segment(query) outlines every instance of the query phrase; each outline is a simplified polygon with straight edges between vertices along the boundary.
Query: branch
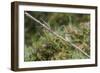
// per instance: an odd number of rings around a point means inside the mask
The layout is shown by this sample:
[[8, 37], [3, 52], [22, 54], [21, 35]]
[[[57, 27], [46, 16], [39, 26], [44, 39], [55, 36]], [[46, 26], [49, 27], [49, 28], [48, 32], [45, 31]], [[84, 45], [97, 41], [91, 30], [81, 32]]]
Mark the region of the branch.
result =
[[66, 36], [67, 39], [65, 39], [61, 36], [57, 34], [57, 33], [53, 31], [47, 26], [41, 22], [37, 19], [30, 15], [29, 13], [25, 12], [26, 16], [27, 16], [38, 23], [47, 30], [53, 34], [57, 37], [63, 40], [64, 41], [69, 43], [78, 50], [82, 53], [89, 58], [91, 57], [85, 52], [77, 46], [68, 40], [68, 38]]

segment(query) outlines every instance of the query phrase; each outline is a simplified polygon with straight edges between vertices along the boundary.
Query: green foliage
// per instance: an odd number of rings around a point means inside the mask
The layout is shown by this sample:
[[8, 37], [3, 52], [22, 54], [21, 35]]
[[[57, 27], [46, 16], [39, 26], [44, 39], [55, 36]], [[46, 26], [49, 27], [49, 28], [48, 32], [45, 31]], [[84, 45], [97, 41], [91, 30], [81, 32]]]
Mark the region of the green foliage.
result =
[[[29, 18], [25, 15], [25, 32], [25, 45], [24, 60], [27, 61], [34, 61], [57, 60], [75, 59], [84, 59], [89, 58], [82, 53], [76, 49], [74, 48], [76, 47], [71, 46], [70, 43], [64, 41], [59, 38], [58, 38], [50, 32], [41, 26], [41, 25]], [[90, 15], [88, 14], [81, 14], [67, 13], [63, 13], [47, 12], [34, 12], [28, 11], [28, 13], [29, 13], [37, 19], [43, 22], [43, 20], [49, 24], [47, 25], [51, 27], [51, 29], [64, 38], [70, 39], [68, 40], [73, 43], [89, 55], [90, 55], [90, 44], [89, 46], [90, 40], [90, 34], [89, 36], [90, 30], [90, 25], [89, 23], [90, 19]]]

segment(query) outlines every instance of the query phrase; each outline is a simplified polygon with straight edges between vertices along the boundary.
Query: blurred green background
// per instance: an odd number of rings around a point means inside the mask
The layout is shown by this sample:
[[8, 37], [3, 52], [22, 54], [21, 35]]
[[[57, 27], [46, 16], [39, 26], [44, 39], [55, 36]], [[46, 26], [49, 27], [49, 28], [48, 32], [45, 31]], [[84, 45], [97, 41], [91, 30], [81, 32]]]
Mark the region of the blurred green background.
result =
[[[86, 56], [70, 44], [64, 41], [59, 38], [58, 38], [35, 21], [34, 21], [28, 17], [24, 14], [24, 37], [25, 41], [24, 46], [24, 61], [40, 61], [55, 60], [59, 60], [76, 59], [87, 59], [88, 57]], [[88, 54], [90, 57], [90, 14], [68, 13], [50, 12], [43, 12], [29, 11], [25, 11], [30, 14], [37, 19], [43, 23], [47, 22], [46, 23], [49, 25], [46, 25], [52, 29], [52, 31], [56, 32], [56, 33], [64, 38], [68, 37], [67, 38], [68, 40], [77, 46], [82, 50]]]

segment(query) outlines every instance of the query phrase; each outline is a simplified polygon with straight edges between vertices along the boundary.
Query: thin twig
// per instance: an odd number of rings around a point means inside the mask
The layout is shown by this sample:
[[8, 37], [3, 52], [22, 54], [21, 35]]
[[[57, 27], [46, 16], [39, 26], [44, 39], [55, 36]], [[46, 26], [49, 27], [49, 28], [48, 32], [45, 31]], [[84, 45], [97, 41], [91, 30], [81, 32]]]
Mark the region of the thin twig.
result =
[[64, 41], [69, 43], [74, 47], [81, 52], [86, 56], [89, 58], [91, 57], [85, 52], [77, 46], [68, 40], [65, 39], [61, 36], [57, 34], [57, 33], [53, 31], [47, 26], [41, 22], [37, 19], [30, 15], [29, 13], [25, 12], [26, 16], [27, 16], [38, 23], [42, 26], [47, 30], [53, 34], [57, 37], [63, 40]]
[[41, 19], [46, 26], [50, 28], [50, 25], [41, 18]]

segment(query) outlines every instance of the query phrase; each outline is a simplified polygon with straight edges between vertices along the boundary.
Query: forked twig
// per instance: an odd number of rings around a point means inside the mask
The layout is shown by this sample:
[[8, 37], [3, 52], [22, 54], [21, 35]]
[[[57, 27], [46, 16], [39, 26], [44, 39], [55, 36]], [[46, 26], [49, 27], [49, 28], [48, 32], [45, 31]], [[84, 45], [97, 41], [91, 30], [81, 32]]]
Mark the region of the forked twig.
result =
[[85, 52], [77, 46], [71, 42], [67, 39], [65, 39], [61, 36], [59, 35], [55, 32], [51, 30], [52, 29], [47, 26], [45, 25], [48, 25], [41, 22], [37, 19], [31, 15], [29, 13], [25, 12], [26, 16], [27, 16], [38, 23], [47, 30], [53, 34], [57, 37], [63, 40], [64, 41], [69, 43], [74, 47], [81, 52], [86, 56], [89, 58], [91, 57]]
[[41, 19], [46, 26], [50, 28], [50, 25], [41, 18]]

